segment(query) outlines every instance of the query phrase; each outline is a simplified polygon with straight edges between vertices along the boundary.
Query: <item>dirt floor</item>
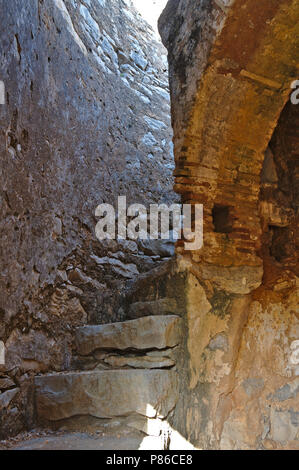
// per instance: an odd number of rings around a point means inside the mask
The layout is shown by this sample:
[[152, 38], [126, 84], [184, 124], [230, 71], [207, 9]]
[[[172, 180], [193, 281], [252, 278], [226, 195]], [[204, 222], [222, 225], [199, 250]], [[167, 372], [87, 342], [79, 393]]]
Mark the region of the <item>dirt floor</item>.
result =
[[90, 450], [162, 450], [160, 438], [150, 437], [140, 438], [140, 435], [134, 434], [123, 436], [122, 435], [102, 434], [72, 433], [36, 431], [29, 433], [24, 433], [5, 441], [0, 441], [0, 450]]

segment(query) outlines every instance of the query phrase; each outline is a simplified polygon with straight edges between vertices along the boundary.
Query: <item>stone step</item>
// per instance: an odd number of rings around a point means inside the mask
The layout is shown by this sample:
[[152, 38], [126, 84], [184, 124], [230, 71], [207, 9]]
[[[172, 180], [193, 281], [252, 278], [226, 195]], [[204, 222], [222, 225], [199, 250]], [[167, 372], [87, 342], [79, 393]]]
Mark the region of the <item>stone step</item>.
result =
[[58, 373], [35, 377], [36, 407], [39, 420], [44, 421], [56, 421], [78, 416], [89, 416], [106, 419], [117, 417], [128, 416], [136, 414], [150, 418], [160, 417], [165, 418], [175, 406], [178, 399], [177, 373], [172, 370], [119, 370], [97, 371]]
[[123, 322], [92, 326], [86, 326], [78, 328], [75, 335], [76, 347], [79, 354], [83, 356], [88, 355], [97, 350], [113, 350], [118, 351], [135, 350], [143, 351], [152, 349], [156, 349], [160, 350], [177, 346], [180, 342], [181, 328], [181, 324], [182, 320], [177, 315], [171, 315], [167, 316], [149, 316], [133, 320]]
[[172, 298], [163, 298], [152, 301], [144, 301], [136, 302], [131, 304], [128, 313], [128, 319], [134, 319], [146, 316], [163, 315], [172, 315], [176, 313], [178, 309], [176, 299]]

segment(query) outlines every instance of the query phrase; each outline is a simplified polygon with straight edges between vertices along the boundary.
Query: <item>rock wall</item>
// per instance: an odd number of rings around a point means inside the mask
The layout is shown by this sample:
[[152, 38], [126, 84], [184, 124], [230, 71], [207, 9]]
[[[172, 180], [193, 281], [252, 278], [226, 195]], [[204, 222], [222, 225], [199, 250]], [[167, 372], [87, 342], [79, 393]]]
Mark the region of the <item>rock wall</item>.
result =
[[186, 253], [181, 245], [177, 247], [178, 260], [177, 269], [186, 280], [185, 295], [184, 331], [185, 343], [180, 365], [180, 397], [171, 426], [198, 448], [229, 449], [298, 449], [299, 434], [298, 355], [299, 346], [298, 273], [298, 125], [299, 107], [289, 103], [290, 85], [297, 78], [299, 9], [296, 1], [271, 2], [263, 1], [194, 1], [170, 0], [160, 20], [160, 32], [169, 52], [170, 79], [176, 167], [175, 188], [185, 202], [204, 204], [204, 246], [202, 250]]
[[95, 236], [95, 209], [100, 202], [116, 204], [118, 196], [127, 196], [128, 203], [171, 202], [176, 197], [172, 191], [173, 160], [166, 53], [164, 47], [154, 37], [153, 32], [133, 7], [130, 0], [9, 0], [0, 0], [0, 16], [3, 27], [0, 34], [0, 78], [6, 86], [6, 105], [0, 107], [1, 198], [0, 307], [0, 339], [6, 344], [6, 364], [0, 367], [0, 436], [4, 437], [32, 425], [34, 416], [32, 401], [32, 376], [40, 372], [67, 370], [71, 365], [73, 328], [88, 323], [100, 323], [126, 319], [126, 312], [122, 307], [125, 293], [138, 275], [158, 266], [164, 259], [173, 256], [173, 244], [160, 246], [129, 242], [100, 243]]

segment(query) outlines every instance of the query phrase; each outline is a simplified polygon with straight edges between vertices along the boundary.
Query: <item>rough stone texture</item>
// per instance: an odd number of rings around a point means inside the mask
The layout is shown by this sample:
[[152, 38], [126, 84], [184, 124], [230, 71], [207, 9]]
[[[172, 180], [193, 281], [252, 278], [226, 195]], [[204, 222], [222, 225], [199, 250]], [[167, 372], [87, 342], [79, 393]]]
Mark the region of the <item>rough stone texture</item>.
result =
[[[204, 261], [210, 265], [226, 267], [251, 267], [252, 289], [262, 281], [262, 262], [257, 253], [261, 246], [261, 229], [259, 209], [260, 177], [265, 152], [281, 111], [290, 93], [290, 85], [297, 77], [298, 52], [297, 48], [298, 26], [298, 1], [274, 2], [271, 6], [265, 1], [255, 2], [255, 0], [227, 2], [218, 1], [200, 2], [171, 0], [160, 20], [160, 31], [169, 51], [170, 74], [176, 167], [176, 191], [182, 194], [183, 202], [199, 202], [204, 204], [204, 250], [191, 254], [193, 262]], [[238, 280], [242, 286], [243, 276]]]
[[[1, 308], [3, 320], [8, 322], [14, 315], [24, 313], [25, 320], [40, 308], [39, 295], [43, 288], [43, 299], [55, 293], [57, 269], [60, 264], [64, 276], [58, 280], [58, 286], [73, 281], [64, 273], [71, 274], [71, 269], [82, 268], [84, 276], [74, 282], [83, 286], [80, 299], [91, 315], [97, 307], [89, 301], [87, 290], [105, 290], [108, 280], [116, 277], [112, 263], [135, 264], [135, 272], [148, 269], [142, 257], [128, 243], [100, 246], [94, 235], [96, 206], [102, 202], [115, 203], [118, 195], [126, 195], [129, 202], [147, 203], [172, 199], [171, 186], [171, 141], [166, 56], [162, 45], [155, 40], [149, 27], [128, 3], [115, 1], [108, 3], [53, 0], [24, 2], [13, 0], [2, 12], [1, 22], [8, 25], [1, 39], [1, 79], [6, 83], [7, 105], [1, 108], [2, 151], [2, 245], [3, 255], [1, 287], [4, 293]], [[90, 256], [94, 250], [102, 259], [105, 252], [110, 261], [106, 266], [98, 266]], [[100, 278], [102, 282], [92, 286], [92, 282]], [[155, 142], [146, 143], [150, 134]], [[123, 280], [123, 272], [118, 272], [118, 277]], [[85, 256], [83, 267], [80, 258]], [[118, 260], [115, 254], [123, 258]]]
[[175, 313], [177, 310], [177, 304], [176, 299], [172, 298], [166, 298], [162, 299], [158, 299], [153, 301], [142, 301], [131, 304], [129, 310], [128, 314], [129, 318], [136, 318], [148, 315], [160, 315], [164, 314], [167, 315]]
[[[100, 243], [95, 236], [95, 207], [104, 202], [115, 204], [119, 195], [127, 196], [128, 203], [170, 202], [176, 198], [172, 190], [173, 155], [171, 137], [166, 52], [149, 27], [133, 7], [129, 0], [112, 0], [108, 2], [93, 0], [12, 0], [8, 2], [1, 0], [0, 19], [3, 26], [0, 35], [0, 79], [4, 81], [6, 89], [6, 104], [0, 107], [0, 152], [1, 156], [0, 185], [1, 246], [0, 253], [0, 337], [7, 345], [7, 365], [0, 369], [15, 380], [40, 371], [67, 369], [71, 364], [73, 329], [88, 322], [98, 323], [125, 320], [125, 312], [121, 307], [126, 286], [139, 275], [158, 266], [163, 257], [173, 252], [173, 247], [146, 246], [146, 252], [134, 242], [127, 241]], [[19, 422], [28, 427], [30, 422], [22, 402], [13, 401], [0, 417], [0, 423], [5, 433], [20, 429]]]
[[16, 389], [9, 390], [0, 394], [0, 410], [2, 411], [3, 408], [7, 408], [19, 391], [19, 389], [18, 388], [14, 388]]
[[177, 377], [174, 371], [152, 371], [148, 370], [128, 371], [118, 370], [116, 371], [104, 371], [73, 373], [43, 376], [35, 378], [38, 416], [42, 420], [54, 421], [81, 415], [88, 415], [100, 418], [111, 418], [117, 416], [127, 416], [131, 414], [138, 414], [151, 418], [158, 416], [166, 417], [175, 406], [177, 399]]
[[139, 248], [147, 255], [152, 256], [159, 256], [163, 258], [166, 257], [170, 257], [174, 256], [175, 249], [174, 244], [171, 240], [167, 241], [168, 240], [155, 240], [151, 241], [145, 240], [140, 240], [138, 244]]
[[0, 377], [0, 390], [4, 390], [9, 389], [15, 386], [15, 384], [13, 380], [11, 378], [7, 377]]
[[98, 349], [123, 350], [138, 350], [142, 351], [150, 349], [163, 349], [177, 346], [180, 340], [180, 335], [181, 331], [180, 324], [180, 319], [178, 316], [171, 315], [167, 316], [150, 316], [134, 320], [110, 324], [94, 326], [87, 326], [79, 328], [76, 332], [76, 346], [80, 355], [87, 355]]
[[8, 372], [18, 367], [22, 371], [43, 371], [56, 368], [61, 369], [67, 369], [70, 363], [70, 354], [66, 345], [66, 341], [59, 340], [55, 342], [54, 338], [48, 338], [46, 334], [36, 330], [32, 330], [27, 334], [22, 334], [19, 330], [15, 329], [11, 334], [6, 343], [6, 357], [5, 368]]
[[298, 44], [299, 6], [297, 1], [268, 2], [251, 0], [215, 1], [170, 0], [160, 20], [160, 32], [169, 52], [170, 82], [174, 133], [176, 190], [185, 202], [204, 203], [204, 246], [202, 250], [187, 253], [178, 245], [178, 271], [185, 280], [184, 299], [180, 302], [184, 342], [176, 367], [180, 371], [179, 400], [171, 422], [171, 426], [197, 447], [207, 449], [299, 449], [299, 405], [297, 389], [299, 332], [298, 287], [298, 127], [299, 107], [288, 102], [292, 81], [298, 78]]

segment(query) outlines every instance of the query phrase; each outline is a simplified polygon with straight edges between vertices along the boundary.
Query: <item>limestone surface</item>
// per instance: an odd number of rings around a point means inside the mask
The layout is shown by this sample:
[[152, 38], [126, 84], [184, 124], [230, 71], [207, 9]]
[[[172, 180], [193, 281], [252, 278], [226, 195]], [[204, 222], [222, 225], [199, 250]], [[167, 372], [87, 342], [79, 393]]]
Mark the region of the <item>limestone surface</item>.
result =
[[82, 355], [87, 355], [98, 349], [119, 350], [136, 350], [163, 349], [177, 346], [180, 340], [180, 317], [173, 315], [167, 316], [150, 316], [118, 323], [93, 326], [87, 326], [78, 328], [76, 332], [76, 344], [78, 352]]
[[144, 370], [117, 370], [111, 371], [74, 372], [66, 373], [35, 377], [37, 412], [40, 419], [51, 421], [55, 421], [79, 415], [87, 415], [100, 418], [111, 418], [115, 416], [126, 416], [136, 413], [151, 418], [158, 416], [166, 417], [174, 407], [178, 398], [177, 379], [176, 371]]

